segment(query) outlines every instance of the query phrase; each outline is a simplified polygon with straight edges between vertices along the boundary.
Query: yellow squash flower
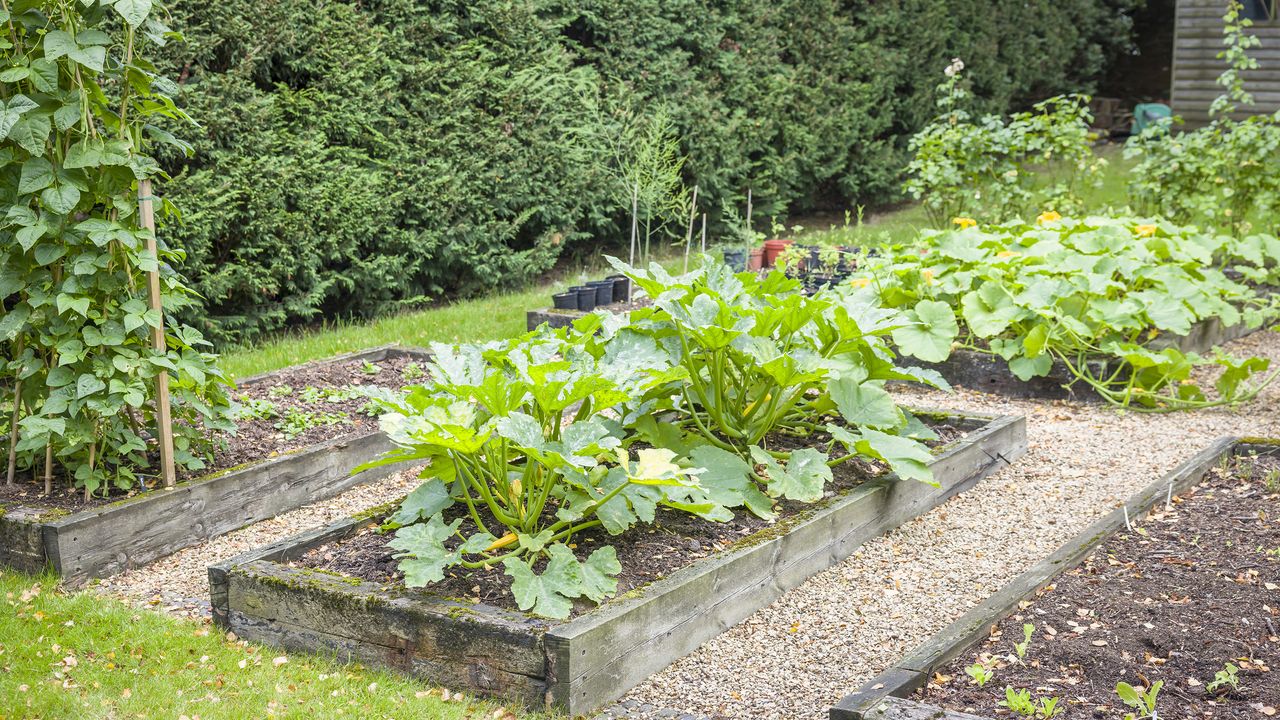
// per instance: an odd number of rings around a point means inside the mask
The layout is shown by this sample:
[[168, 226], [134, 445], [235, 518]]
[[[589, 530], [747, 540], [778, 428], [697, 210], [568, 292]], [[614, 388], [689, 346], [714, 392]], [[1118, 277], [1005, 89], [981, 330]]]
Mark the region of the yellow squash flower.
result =
[[1152, 224], [1138, 224], [1135, 229], [1138, 237], [1153, 237], [1157, 230], [1157, 226]]
[[929, 286], [935, 284], [934, 276], [935, 274], [933, 270], [929, 269], [924, 269], [921, 274], [924, 279]]
[[956, 217], [952, 219], [953, 224], [957, 225], [961, 230], [978, 225], [977, 224], [976, 220], [966, 217]]
[[997, 258], [1009, 258], [1019, 256], [1020, 254], [1019, 252], [1010, 250], [1005, 250], [997, 253]]
[[855, 278], [851, 280], [851, 285], [858, 288], [863, 288], [868, 286], [870, 282], [869, 278]]
[[1058, 212], [1050, 210], [1042, 213], [1037, 217], [1037, 222], [1040, 224], [1045, 224], [1061, 220], [1061, 216]]

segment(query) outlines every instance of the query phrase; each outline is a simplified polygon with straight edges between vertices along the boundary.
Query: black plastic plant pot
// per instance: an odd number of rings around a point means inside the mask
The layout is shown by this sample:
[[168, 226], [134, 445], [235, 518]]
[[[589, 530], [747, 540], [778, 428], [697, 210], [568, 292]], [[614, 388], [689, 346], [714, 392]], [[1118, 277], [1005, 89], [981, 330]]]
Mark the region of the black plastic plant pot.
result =
[[624, 302], [628, 299], [628, 295], [630, 287], [630, 280], [626, 276], [620, 275], [612, 275], [607, 278], [614, 282], [613, 296], [614, 302]]
[[594, 287], [580, 287], [577, 292], [578, 294], [578, 309], [581, 311], [590, 311], [594, 309], [596, 305], [596, 298], [597, 292]]
[[724, 264], [736, 272], [743, 272], [746, 268], [746, 260], [747, 254], [745, 249], [737, 248], [739, 249], [724, 249], [722, 254]]
[[555, 309], [568, 310], [576, 310], [578, 307], [578, 296], [577, 292], [565, 292], [552, 295]]
[[594, 302], [596, 306], [600, 306], [607, 305], [613, 302], [613, 280], [601, 280], [588, 282], [588, 286], [595, 289], [596, 293]]

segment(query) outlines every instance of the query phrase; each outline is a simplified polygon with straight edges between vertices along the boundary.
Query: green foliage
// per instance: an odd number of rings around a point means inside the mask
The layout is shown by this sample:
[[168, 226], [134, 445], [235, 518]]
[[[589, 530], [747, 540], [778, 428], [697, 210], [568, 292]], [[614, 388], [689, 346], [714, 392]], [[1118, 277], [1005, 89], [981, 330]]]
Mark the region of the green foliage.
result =
[[1116, 692], [1120, 700], [1127, 706], [1135, 710], [1126, 714], [1126, 720], [1144, 720], [1157, 718], [1156, 705], [1159, 693], [1163, 686], [1163, 681], [1156, 681], [1145, 690], [1139, 690], [1130, 684], [1123, 682], [1117, 683]]
[[977, 687], [982, 688], [994, 677], [994, 671], [986, 665], [980, 662], [977, 662], [965, 668], [966, 673]]
[[1257, 114], [1242, 121], [1233, 117], [1242, 106], [1253, 106], [1253, 98], [1244, 87], [1243, 72], [1259, 66], [1248, 54], [1260, 41], [1247, 31], [1253, 21], [1240, 15], [1241, 5], [1231, 1], [1223, 18], [1224, 50], [1217, 56], [1228, 64], [1217, 81], [1225, 90], [1210, 106], [1211, 122], [1205, 127], [1182, 133], [1171, 133], [1167, 127], [1153, 127], [1128, 144], [1125, 157], [1137, 158], [1129, 188], [1132, 201], [1142, 212], [1159, 214], [1179, 222], [1196, 222], [1218, 227], [1239, 236], [1258, 230], [1274, 232], [1280, 228], [1280, 174], [1274, 171], [1280, 160], [1280, 111], [1270, 116]]
[[1241, 681], [1238, 673], [1239, 667], [1227, 661], [1222, 670], [1216, 671], [1213, 680], [1205, 685], [1206, 692], [1211, 693], [1215, 693], [1221, 691], [1235, 691], [1239, 689], [1241, 685]]
[[89, 494], [106, 487], [131, 488], [150, 465], [149, 437], [155, 436], [154, 401], [155, 377], [163, 370], [171, 375], [177, 465], [189, 469], [202, 468], [211, 444], [203, 431], [230, 429], [225, 384], [200, 332], [184, 325], [168, 325], [165, 352], [151, 349], [151, 333], [162, 317], [147, 305], [147, 272], [160, 269], [163, 308], [170, 313], [196, 304], [196, 298], [173, 268], [184, 255], [161, 242], [158, 255], [146, 249], [149, 232], [140, 228], [137, 209], [138, 181], [161, 175], [149, 152], [157, 141], [183, 151], [187, 145], [155, 126], [155, 122], [186, 123], [187, 117], [173, 105], [174, 83], [158, 73], [150, 54], [176, 36], [160, 21], [161, 7], [146, 0], [26, 0], [5, 5], [0, 15], [3, 54], [0, 166], [5, 209], [0, 254], [0, 340], [9, 345], [0, 383], [18, 419], [17, 467], [51, 469], [46, 452]]
[[1033, 111], [1015, 114], [1008, 120], [992, 114], [975, 119], [964, 107], [970, 95], [963, 82], [964, 63], [958, 57], [945, 69], [945, 81], [938, 87], [940, 115], [911, 139], [908, 147], [915, 155], [907, 169], [906, 192], [923, 204], [936, 228], [945, 225], [952, 217], [982, 216], [996, 221], [1023, 216], [1034, 207], [1045, 207], [1064, 212], [1080, 209], [1082, 191], [1099, 183], [1104, 162], [1093, 153], [1088, 96], [1058, 96], [1036, 104]]
[[[1044, 215], [1033, 227], [1021, 223], [923, 233], [918, 243], [894, 248], [865, 264], [854, 286], [872, 286], [885, 306], [904, 310], [917, 324], [893, 334], [900, 351], [932, 362], [944, 359], [955, 346], [1000, 356], [1022, 380], [1047, 375], [1057, 360], [1063, 362], [1075, 377], [1115, 404], [1146, 410], [1189, 409], [1247, 401], [1271, 379], [1250, 383], [1250, 378], [1268, 369], [1269, 362], [1260, 358], [1236, 359], [1216, 350], [1211, 359], [1183, 352], [1161, 335], [1185, 335], [1199, 321], [1217, 317], [1227, 328], [1243, 323], [1254, 329], [1277, 316], [1277, 303], [1253, 289], [1278, 282], [1275, 258], [1280, 256], [1280, 238], [1257, 234], [1238, 239], [1159, 222], [1147, 223], [1131, 218], [1081, 220]], [[1214, 386], [1218, 398], [1209, 398], [1192, 378], [1192, 369], [1206, 363], [1222, 367]], [[1105, 370], [1098, 372], [1095, 360], [1106, 360]]]
[[1048, 720], [1065, 711], [1059, 706], [1060, 699], [1056, 697], [1046, 697], [1033, 700], [1030, 690], [1005, 687], [1005, 699], [996, 703], [1000, 706], [1005, 707], [1017, 715], [1030, 719]]
[[[543, 328], [514, 340], [480, 345], [434, 345], [427, 383], [401, 395], [379, 393], [383, 429], [400, 448], [377, 462], [425, 461], [424, 481], [386, 522], [407, 585], [422, 586], [441, 580], [448, 568], [504, 567], [520, 609], [552, 617], [567, 617], [577, 597], [597, 602], [615, 592], [619, 567], [612, 547], [599, 546], [583, 561], [573, 554], [573, 535], [597, 528], [615, 536], [654, 519], [660, 506], [714, 521], [728, 520], [737, 506], [771, 519], [776, 497], [808, 503], [822, 499], [834, 465], [859, 457], [885, 461], [904, 478], [930, 481], [930, 452], [917, 439], [937, 436], [895, 405], [882, 386], [889, 379], [939, 381], [930, 372], [896, 369], [885, 341], [899, 314], [874, 308], [868, 298], [805, 297], [795, 282], [775, 273], [763, 282], [747, 272], [735, 277], [718, 263], [676, 278], [655, 265], [646, 273], [613, 261], [655, 299], [655, 307], [633, 310], [628, 318], [597, 312], [560, 331]], [[769, 449], [776, 433], [792, 434], [805, 447], [789, 452]], [[838, 458], [829, 457], [837, 443], [846, 449]]]
[[[656, 264], [644, 271], [610, 260], [655, 302], [631, 313], [631, 325], [614, 340], [618, 355], [638, 354], [621, 343], [660, 347], [667, 363], [680, 370], [680, 402], [674, 406], [676, 424], [739, 462], [724, 460], [722, 477], [738, 486], [749, 477], [757, 479], [768, 496], [811, 502], [819, 498], [831, 474], [829, 467], [859, 456], [884, 460], [899, 476], [930, 482], [928, 449], [908, 436], [912, 419], [897, 406], [883, 386], [886, 381], [909, 379], [936, 385], [946, 385], [934, 372], [896, 366], [886, 341], [890, 333], [908, 322], [898, 313], [883, 311], [865, 295], [840, 298], [830, 294], [806, 295], [800, 283], [775, 272], [763, 280], [751, 273], [735, 274], [717, 262], [675, 277]], [[651, 406], [640, 403], [637, 408], [640, 436], [655, 444], [663, 441], [672, 425], [655, 423]], [[811, 447], [791, 452], [767, 449], [765, 440], [778, 432], [815, 443], [815, 436], [824, 436], [825, 453]], [[830, 454], [838, 444], [847, 452], [833, 459]], [[758, 464], [766, 467], [763, 478], [750, 468]], [[748, 504], [755, 512], [767, 504]]]
[[[668, 380], [666, 374], [624, 357], [595, 358], [561, 334], [533, 334], [519, 340], [485, 346], [432, 346], [435, 358], [428, 372], [433, 382], [413, 389], [403, 398], [383, 397], [383, 429], [401, 449], [380, 462], [430, 460], [422, 475], [426, 482], [407, 499], [388, 526], [399, 527], [393, 544], [408, 586], [418, 587], [440, 580], [448, 567], [484, 568], [500, 564], [511, 578], [520, 609], [551, 617], [566, 618], [576, 597], [598, 601], [614, 593], [619, 568], [612, 547], [599, 547], [582, 563], [568, 546], [575, 534], [598, 527], [616, 536], [641, 521], [652, 522], [659, 505], [722, 521], [730, 516], [697, 483], [698, 470], [675, 465], [672, 451], [658, 448], [639, 450], [636, 461], [622, 446], [622, 431], [609, 409]], [[449, 522], [442, 514], [456, 503], [465, 504], [469, 527], [464, 530], [462, 514]], [[535, 571], [540, 559], [547, 563], [540, 573]]]
[[537, 277], [567, 248], [626, 241], [631, 198], [620, 167], [642, 155], [639, 141], [658, 107], [667, 108], [688, 162], [683, 169], [685, 186], [696, 185], [715, 226], [720, 207], [742, 208], [746, 190], [753, 187], [757, 210], [766, 215], [833, 202], [892, 200], [897, 196], [905, 139], [932, 116], [934, 69], [958, 52], [984, 78], [974, 92], [985, 112], [1007, 112], [1031, 99], [1086, 87], [1114, 51], [1127, 45], [1126, 0], [1066, 0], [1044, 6], [973, 0], [845, 4], [834, 0], [751, 1], [726, 5], [694, 0], [572, 0], [383, 0], [319, 3], [307, 0], [205, 2], [175, 0], [173, 14], [198, 39], [167, 54], [167, 63], [180, 76], [185, 105], [207, 122], [192, 159], [175, 153], [163, 159], [177, 179], [171, 196], [188, 210], [175, 244], [189, 252], [188, 269], [204, 299], [188, 319], [219, 342], [247, 342], [267, 331], [311, 321], [373, 315], [453, 294], [469, 294]]

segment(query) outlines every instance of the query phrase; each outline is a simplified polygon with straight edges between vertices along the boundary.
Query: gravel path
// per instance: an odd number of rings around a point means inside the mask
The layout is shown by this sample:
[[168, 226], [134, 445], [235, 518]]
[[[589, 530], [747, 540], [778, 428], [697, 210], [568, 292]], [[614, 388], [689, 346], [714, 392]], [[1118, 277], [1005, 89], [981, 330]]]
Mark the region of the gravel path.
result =
[[358, 486], [327, 500], [308, 505], [177, 552], [142, 568], [99, 581], [95, 586], [98, 591], [138, 605], [161, 609], [172, 614], [199, 619], [208, 618], [210, 613], [207, 567], [258, 547], [270, 544], [307, 530], [329, 524], [345, 517], [399, 499], [418, 485], [417, 470], [406, 470], [376, 481]]
[[[1280, 387], [1274, 387], [1240, 413], [1218, 410], [1166, 415], [1121, 413], [1103, 406], [1011, 400], [961, 390], [953, 394], [909, 390], [898, 393], [901, 402], [991, 413], [1027, 415], [1030, 453], [973, 489], [864, 547], [847, 561], [815, 577], [641, 685], [605, 713], [608, 718], [825, 718], [828, 706], [932, 635], [1121, 501], [1203, 447], [1211, 438], [1231, 434], [1280, 436]], [[187, 549], [148, 566], [99, 583], [99, 591], [193, 619], [208, 616], [207, 565], [394, 499], [416, 486], [415, 472], [405, 472]], [[1268, 356], [1280, 367], [1280, 333], [1260, 332], [1227, 346], [1235, 353]]]
[[[899, 392], [902, 402], [993, 413], [1023, 414], [1028, 417], [1029, 454], [979, 485], [887, 535], [864, 545], [852, 558], [816, 576], [632, 691], [611, 717], [656, 717], [624, 708], [659, 707], [715, 718], [825, 718], [828, 707], [931, 636], [1119, 503], [1201, 449], [1210, 439], [1229, 434], [1280, 436], [1280, 389], [1274, 386], [1239, 413], [1217, 410], [1165, 415], [1123, 414], [1106, 407], [1013, 400], [962, 391], [951, 395], [925, 391]], [[1235, 353], [1268, 356], [1280, 367], [1280, 333], [1260, 332], [1227, 346]]]

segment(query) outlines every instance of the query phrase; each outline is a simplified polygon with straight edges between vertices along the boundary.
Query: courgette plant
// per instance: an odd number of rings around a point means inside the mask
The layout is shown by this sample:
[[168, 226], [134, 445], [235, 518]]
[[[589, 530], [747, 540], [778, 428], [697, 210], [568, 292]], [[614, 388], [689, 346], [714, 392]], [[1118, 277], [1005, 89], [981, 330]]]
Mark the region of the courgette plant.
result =
[[671, 375], [622, 358], [595, 359], [560, 333], [543, 332], [496, 345], [434, 346], [428, 384], [412, 388], [402, 397], [384, 394], [377, 400], [387, 412], [379, 422], [398, 449], [374, 464], [426, 460], [422, 483], [386, 522], [406, 585], [419, 588], [441, 580], [450, 566], [474, 569], [501, 565], [512, 580], [512, 590], [520, 608], [546, 617], [567, 618], [575, 598], [584, 597], [597, 602], [614, 593], [620, 567], [613, 547], [598, 547], [582, 562], [570, 548], [575, 535], [598, 528], [616, 536], [642, 521], [651, 523], [659, 506], [690, 513], [714, 521], [732, 518], [698, 483], [699, 468], [677, 465], [673, 451], [660, 448], [624, 449], [616, 405], [650, 385], [669, 383]]
[[[1133, 218], [1062, 218], [1047, 212], [1033, 226], [1021, 223], [924, 232], [918, 242], [889, 249], [866, 263], [851, 283], [872, 288], [886, 306], [902, 309], [915, 324], [893, 331], [898, 350], [929, 362], [941, 362], [959, 347], [1002, 357], [1016, 376], [1024, 380], [1047, 375], [1057, 360], [1063, 362], [1075, 382], [1085, 383], [1113, 405], [1156, 412], [1238, 404], [1253, 399], [1274, 377], [1265, 358], [1235, 358], [1217, 349], [1208, 357], [1178, 349], [1175, 342], [1197, 323], [1214, 317], [1228, 328], [1242, 323], [1253, 329], [1277, 318], [1277, 300], [1266, 290], [1277, 282], [1280, 239], [1257, 234], [1240, 239], [1158, 221]], [[1220, 366], [1212, 397], [1192, 376], [1197, 366]]]
[[[645, 272], [609, 257], [609, 261], [652, 299], [652, 306], [632, 311], [626, 332], [641, 334], [666, 354], [668, 364], [683, 370], [672, 382], [663, 411], [672, 419], [668, 425], [662, 412], [637, 416], [632, 424], [641, 440], [679, 449], [686, 461], [704, 468], [703, 485], [726, 494], [717, 497], [726, 506], [745, 505], [758, 515], [769, 516], [773, 497], [809, 502], [819, 499], [832, 476], [831, 467], [859, 457], [883, 460], [902, 477], [931, 482], [930, 452], [918, 439], [929, 432], [895, 403], [883, 386], [887, 380], [913, 380], [941, 387], [946, 384], [934, 371], [897, 367], [886, 341], [891, 332], [907, 323], [900, 312], [879, 308], [870, 296], [805, 295], [800, 282], [773, 271], [764, 279], [713, 263], [676, 277], [655, 263]], [[791, 451], [778, 446], [784, 438], [806, 446]]]

